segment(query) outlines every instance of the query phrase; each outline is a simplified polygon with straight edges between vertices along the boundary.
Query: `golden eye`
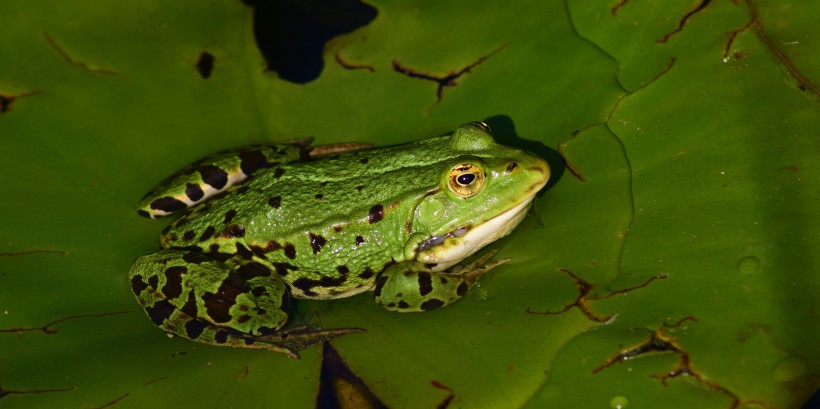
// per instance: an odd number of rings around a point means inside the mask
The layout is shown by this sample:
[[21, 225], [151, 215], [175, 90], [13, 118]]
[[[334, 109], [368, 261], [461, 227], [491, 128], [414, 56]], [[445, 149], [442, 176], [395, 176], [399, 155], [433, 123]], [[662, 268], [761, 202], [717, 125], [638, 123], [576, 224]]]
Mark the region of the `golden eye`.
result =
[[478, 193], [482, 188], [484, 184], [484, 174], [480, 167], [472, 164], [461, 164], [456, 166], [451, 170], [449, 178], [449, 187], [452, 192], [461, 197], [466, 198], [470, 197]]

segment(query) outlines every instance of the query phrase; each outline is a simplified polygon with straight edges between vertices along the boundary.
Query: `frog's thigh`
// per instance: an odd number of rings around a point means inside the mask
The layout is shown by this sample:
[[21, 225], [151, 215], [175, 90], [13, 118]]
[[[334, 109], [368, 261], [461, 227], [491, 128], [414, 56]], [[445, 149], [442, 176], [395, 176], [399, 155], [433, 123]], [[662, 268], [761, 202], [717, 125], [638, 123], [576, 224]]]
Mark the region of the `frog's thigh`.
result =
[[393, 265], [383, 272], [377, 280], [375, 290], [375, 299], [378, 304], [391, 311], [406, 312], [427, 311], [439, 308], [454, 302], [466, 294], [472, 287], [475, 281], [475, 275], [450, 273], [445, 271], [439, 272], [433, 272], [422, 263], [414, 262], [407, 262]]
[[204, 343], [238, 346], [251, 346], [254, 337], [272, 334], [286, 323], [289, 304], [289, 295], [287, 289], [280, 279], [261, 263], [244, 260], [240, 263], [219, 261], [202, 252], [179, 249], [166, 249], [138, 258], [132, 266], [129, 276], [131, 287], [138, 301], [153, 322], [167, 332]]
[[308, 155], [307, 151], [309, 140], [299, 141], [300, 142], [265, 145], [258, 145], [222, 152], [205, 158], [172, 175], [161, 182], [148, 192], [138, 205], [138, 213], [146, 217], [154, 218], [168, 215], [187, 208], [206, 200], [210, 197], [251, 176], [261, 169], [273, 167], [279, 164], [304, 160]]

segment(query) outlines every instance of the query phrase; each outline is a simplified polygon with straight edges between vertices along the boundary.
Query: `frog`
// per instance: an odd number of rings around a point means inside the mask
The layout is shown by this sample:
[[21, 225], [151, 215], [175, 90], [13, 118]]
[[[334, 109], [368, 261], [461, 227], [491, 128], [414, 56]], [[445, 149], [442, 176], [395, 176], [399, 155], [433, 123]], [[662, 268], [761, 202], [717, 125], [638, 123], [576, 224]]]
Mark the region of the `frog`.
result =
[[364, 329], [358, 328], [321, 328], [313, 325], [289, 326], [288, 322], [295, 299], [334, 300], [371, 291], [375, 303], [392, 312], [429, 312], [448, 305], [466, 296], [484, 274], [509, 260], [488, 261], [496, 254], [493, 250], [471, 263], [461, 263], [486, 246], [511, 233], [524, 219], [534, 199], [550, 178], [550, 167], [541, 156], [496, 143], [489, 126], [479, 121], [458, 126], [452, 133], [387, 147], [348, 143], [311, 147], [309, 139], [253, 146], [224, 151], [201, 160], [170, 176], [146, 194], [136, 212], [151, 219], [182, 213], [161, 231], [159, 250], [135, 259], [127, 277], [136, 299], [151, 321], [168, 334], [210, 345], [267, 349], [298, 358], [298, 351], [310, 345]]

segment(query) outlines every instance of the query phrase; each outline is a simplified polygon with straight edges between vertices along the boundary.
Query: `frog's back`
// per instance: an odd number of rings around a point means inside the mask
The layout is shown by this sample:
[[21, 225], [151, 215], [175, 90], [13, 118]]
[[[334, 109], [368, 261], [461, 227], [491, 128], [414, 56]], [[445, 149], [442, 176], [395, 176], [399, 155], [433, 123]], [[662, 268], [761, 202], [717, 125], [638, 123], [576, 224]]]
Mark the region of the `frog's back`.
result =
[[234, 255], [265, 260], [292, 288], [295, 295], [311, 298], [332, 298], [354, 294], [372, 288], [375, 275], [391, 262], [403, 260], [405, 244], [410, 234], [409, 228], [415, 206], [431, 188], [437, 185], [437, 172], [426, 166], [408, 172], [407, 168], [387, 165], [376, 168], [367, 166], [372, 159], [361, 155], [344, 155], [315, 162], [288, 164], [267, 170], [244, 184], [233, 188], [222, 196], [193, 208], [169, 226], [162, 236], [162, 247], [200, 247], [204, 251], [225, 256]]

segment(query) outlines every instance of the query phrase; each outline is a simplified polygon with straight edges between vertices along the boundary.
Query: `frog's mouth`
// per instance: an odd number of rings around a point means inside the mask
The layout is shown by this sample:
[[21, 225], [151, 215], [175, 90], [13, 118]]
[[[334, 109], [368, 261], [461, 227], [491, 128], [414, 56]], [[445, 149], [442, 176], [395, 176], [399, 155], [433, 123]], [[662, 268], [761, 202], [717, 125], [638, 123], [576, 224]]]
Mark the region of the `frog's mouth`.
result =
[[516, 206], [477, 226], [462, 226], [444, 235], [434, 236], [426, 240], [419, 245], [416, 260], [432, 266], [432, 271], [441, 271], [459, 262], [489, 244], [513, 231], [524, 218], [534, 197], [534, 195]]

